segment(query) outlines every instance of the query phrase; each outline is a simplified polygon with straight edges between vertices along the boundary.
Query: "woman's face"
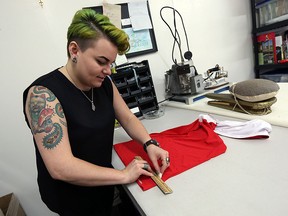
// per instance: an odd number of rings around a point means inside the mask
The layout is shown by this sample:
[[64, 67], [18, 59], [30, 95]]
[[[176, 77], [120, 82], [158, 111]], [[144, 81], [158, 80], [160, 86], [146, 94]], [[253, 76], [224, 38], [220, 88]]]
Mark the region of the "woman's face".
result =
[[76, 74], [78, 81], [82, 84], [84, 88], [99, 87], [101, 86], [104, 79], [107, 75], [111, 75], [111, 70], [110, 65], [115, 61], [118, 51], [116, 46], [108, 40], [104, 38], [101, 38], [96, 41], [88, 48], [83, 52], [80, 49], [78, 52], [76, 67], [77, 74]]

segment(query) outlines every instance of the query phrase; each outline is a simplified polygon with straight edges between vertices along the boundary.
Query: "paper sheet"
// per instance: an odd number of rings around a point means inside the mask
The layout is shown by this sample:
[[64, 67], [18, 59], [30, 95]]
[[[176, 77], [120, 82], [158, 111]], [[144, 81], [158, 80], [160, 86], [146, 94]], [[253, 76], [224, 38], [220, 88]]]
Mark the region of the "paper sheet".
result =
[[128, 9], [132, 25], [133, 31], [136, 31], [146, 29], [152, 29], [152, 25], [149, 14], [147, 5], [147, 1], [138, 1], [136, 2], [129, 2], [128, 5]]
[[111, 4], [107, 3], [103, 3], [103, 14], [109, 17], [110, 20], [116, 27], [121, 29], [121, 6], [119, 5]]

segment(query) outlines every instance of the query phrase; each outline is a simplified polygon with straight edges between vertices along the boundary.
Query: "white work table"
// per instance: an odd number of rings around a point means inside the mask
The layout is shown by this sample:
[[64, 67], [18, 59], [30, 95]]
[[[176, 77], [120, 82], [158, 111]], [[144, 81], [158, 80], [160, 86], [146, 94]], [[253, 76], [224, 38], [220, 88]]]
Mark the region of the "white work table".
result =
[[[166, 181], [167, 185], [173, 190], [173, 194], [165, 195], [156, 187], [143, 192], [136, 182], [126, 186], [132, 199], [137, 202], [144, 213], [149, 216], [214, 216], [288, 216], [288, 210], [288, 128], [276, 126], [272, 125], [272, 131], [268, 139], [262, 139], [246, 140], [234, 139], [221, 136], [228, 149], [225, 153], [171, 178]], [[143, 119], [142, 121], [149, 133], [158, 132], [174, 127], [191, 123], [197, 119], [199, 114], [206, 113], [197, 111], [170, 107], [166, 107], [165, 111], [165, 115], [157, 119], [149, 120]], [[120, 128], [115, 131], [114, 143], [131, 140], [121, 127]], [[114, 150], [112, 161], [114, 168], [121, 169], [125, 167]], [[229, 120], [246, 121], [212, 114], [213, 117], [220, 120]]]

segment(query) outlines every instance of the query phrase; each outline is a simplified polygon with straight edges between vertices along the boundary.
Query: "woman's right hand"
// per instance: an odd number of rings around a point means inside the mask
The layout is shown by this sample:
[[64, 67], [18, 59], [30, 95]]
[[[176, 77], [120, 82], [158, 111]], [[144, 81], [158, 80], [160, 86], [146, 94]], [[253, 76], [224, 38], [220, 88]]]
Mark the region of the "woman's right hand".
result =
[[[143, 160], [133, 159], [126, 167], [126, 168], [122, 170], [124, 172], [126, 181], [128, 181], [125, 183], [130, 183], [134, 182], [142, 175], [151, 176], [149, 177], [153, 176], [151, 167], [150, 166], [147, 161]], [[147, 171], [145, 168], [148, 164]]]

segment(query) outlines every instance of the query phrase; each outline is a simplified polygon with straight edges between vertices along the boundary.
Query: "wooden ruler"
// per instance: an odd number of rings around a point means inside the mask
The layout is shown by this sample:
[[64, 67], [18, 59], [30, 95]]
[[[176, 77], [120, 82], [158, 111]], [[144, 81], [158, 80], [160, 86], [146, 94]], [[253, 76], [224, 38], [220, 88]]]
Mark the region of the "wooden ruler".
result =
[[[151, 177], [154, 182], [155, 182], [158, 187], [165, 195], [170, 194], [173, 192], [171, 188], [159, 177], [156, 173], [152, 171], [153, 176]], [[140, 160], [144, 160], [139, 156], [135, 156], [135, 159]]]

